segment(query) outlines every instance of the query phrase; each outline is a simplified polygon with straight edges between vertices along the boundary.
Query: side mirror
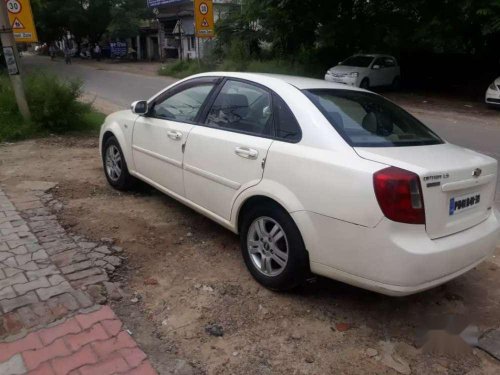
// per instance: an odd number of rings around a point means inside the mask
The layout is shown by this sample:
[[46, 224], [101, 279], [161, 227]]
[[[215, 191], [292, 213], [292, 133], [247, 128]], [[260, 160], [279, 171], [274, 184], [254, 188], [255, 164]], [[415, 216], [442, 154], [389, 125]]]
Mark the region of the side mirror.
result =
[[141, 115], [145, 115], [148, 111], [148, 105], [147, 101], [143, 100], [139, 101], [136, 101], [131, 104], [131, 111], [135, 114]]
[[374, 70], [378, 70], [382, 67], [379, 65], [373, 65], [372, 69]]
[[271, 116], [272, 114], [272, 110], [270, 106], [265, 106], [263, 109], [263, 118], [267, 118]]

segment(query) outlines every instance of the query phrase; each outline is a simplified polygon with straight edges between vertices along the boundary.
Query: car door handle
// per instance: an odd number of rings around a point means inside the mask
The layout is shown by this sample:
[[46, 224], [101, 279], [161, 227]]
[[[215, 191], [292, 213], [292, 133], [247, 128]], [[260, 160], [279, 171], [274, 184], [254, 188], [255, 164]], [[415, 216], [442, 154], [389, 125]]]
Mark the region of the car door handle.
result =
[[251, 149], [247, 147], [238, 147], [235, 149], [235, 153], [239, 156], [248, 159], [257, 159], [257, 158], [259, 154], [257, 150]]
[[182, 133], [175, 131], [167, 131], [167, 134], [170, 139], [175, 140], [180, 140], [182, 137]]

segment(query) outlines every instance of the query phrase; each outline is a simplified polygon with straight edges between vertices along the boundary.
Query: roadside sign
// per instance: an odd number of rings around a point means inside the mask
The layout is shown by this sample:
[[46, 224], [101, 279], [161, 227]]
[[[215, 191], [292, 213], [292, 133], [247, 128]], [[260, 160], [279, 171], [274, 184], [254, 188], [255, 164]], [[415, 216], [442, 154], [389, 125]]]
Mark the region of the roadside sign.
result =
[[194, 0], [195, 26], [196, 24], [196, 36], [200, 38], [211, 38], [215, 36], [214, 23], [213, 0]]
[[128, 51], [128, 46], [126, 42], [111, 42], [110, 44], [111, 56], [115, 58], [118, 57], [124, 57], [127, 55]]
[[12, 27], [16, 43], [31, 43], [38, 42], [38, 39], [35, 26], [31, 7], [30, 0], [4, 0], [7, 6], [10, 23]]
[[3, 51], [5, 58], [9, 75], [15, 75], [19, 74], [19, 71], [17, 63], [15, 57], [14, 51], [12, 47], [3, 47]]

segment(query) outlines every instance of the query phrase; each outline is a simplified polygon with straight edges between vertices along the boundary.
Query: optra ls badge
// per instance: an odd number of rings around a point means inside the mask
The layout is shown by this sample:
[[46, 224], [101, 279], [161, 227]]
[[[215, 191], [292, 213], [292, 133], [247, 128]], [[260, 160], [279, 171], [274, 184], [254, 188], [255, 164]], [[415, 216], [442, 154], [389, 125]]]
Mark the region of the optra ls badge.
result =
[[424, 177], [423, 179], [427, 184], [427, 188], [439, 186], [441, 185], [441, 181], [445, 179], [447, 179], [451, 176], [447, 173], [442, 173], [444, 174], [438, 174]]

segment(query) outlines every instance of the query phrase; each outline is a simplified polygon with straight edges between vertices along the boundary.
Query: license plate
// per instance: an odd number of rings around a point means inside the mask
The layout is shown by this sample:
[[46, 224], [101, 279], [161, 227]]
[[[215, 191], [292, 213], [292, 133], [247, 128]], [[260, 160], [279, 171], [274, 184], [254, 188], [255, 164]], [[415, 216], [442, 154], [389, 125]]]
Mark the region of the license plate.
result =
[[480, 194], [476, 193], [472, 193], [474, 194], [470, 194], [458, 197], [454, 197], [450, 199], [449, 214], [451, 216], [468, 210], [473, 208], [479, 204], [481, 200]]

